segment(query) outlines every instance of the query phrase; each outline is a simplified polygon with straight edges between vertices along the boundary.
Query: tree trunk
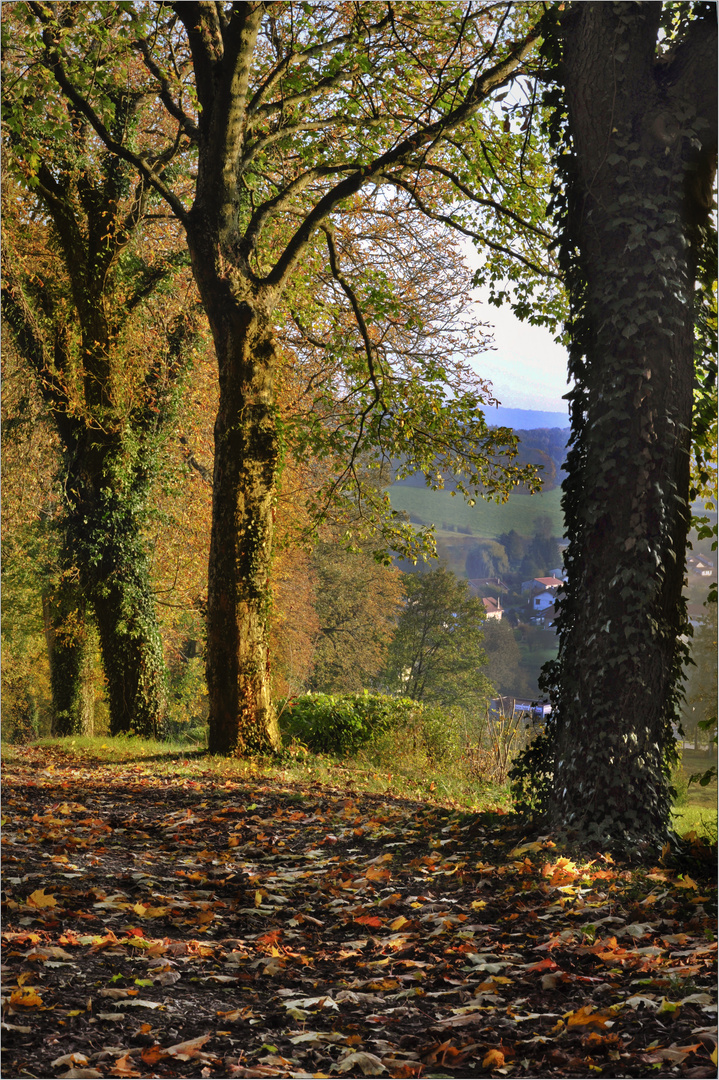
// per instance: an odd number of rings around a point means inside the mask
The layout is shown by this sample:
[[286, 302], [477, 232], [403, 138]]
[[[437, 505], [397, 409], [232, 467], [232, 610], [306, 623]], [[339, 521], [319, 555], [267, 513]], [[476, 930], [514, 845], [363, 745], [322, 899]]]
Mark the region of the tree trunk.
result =
[[279, 728], [271, 699], [268, 630], [275, 488], [279, 451], [273, 381], [277, 358], [269, 317], [257, 303], [237, 297], [241, 287], [218, 275], [211, 257], [189, 233], [193, 265], [212, 330], [218, 364], [220, 391], [214, 438], [213, 507], [208, 580], [207, 627], [207, 680], [209, 700], [209, 752], [245, 756], [275, 750], [280, 746]]
[[65, 524], [69, 556], [79, 572], [82, 592], [94, 609], [108, 690], [111, 734], [133, 733], [150, 738], [161, 738], [166, 704], [164, 656], [150, 581], [150, 566], [139, 526], [148, 496], [148, 477], [140, 462], [133, 461], [133, 447], [124, 445], [121, 438], [111, 433], [103, 439], [93, 430], [82, 435], [83, 442], [92, 442], [92, 446], [83, 445], [76, 455], [77, 468], [71, 468], [67, 489], [70, 503]]
[[88, 622], [85, 601], [75, 585], [60, 581], [54, 596], [43, 595], [43, 615], [51, 678], [52, 706], [52, 736], [82, 735], [91, 737], [94, 732], [94, 652], [91, 627]]
[[561, 597], [553, 809], [554, 823], [601, 842], [634, 844], [666, 836], [671, 800], [669, 770], [687, 628], [682, 588], [688, 526], [693, 367], [693, 299], [697, 238], [686, 196], [686, 176], [713, 166], [698, 157], [691, 141], [699, 128], [695, 105], [679, 85], [686, 70], [667, 77], [655, 57], [661, 3], [574, 3], [563, 29], [563, 80], [574, 158], [568, 193], [568, 236], [577, 254], [568, 281], [573, 312], [571, 360], [577, 382], [572, 401], [572, 438], [563, 506], [570, 544], [567, 554], [568, 584]]

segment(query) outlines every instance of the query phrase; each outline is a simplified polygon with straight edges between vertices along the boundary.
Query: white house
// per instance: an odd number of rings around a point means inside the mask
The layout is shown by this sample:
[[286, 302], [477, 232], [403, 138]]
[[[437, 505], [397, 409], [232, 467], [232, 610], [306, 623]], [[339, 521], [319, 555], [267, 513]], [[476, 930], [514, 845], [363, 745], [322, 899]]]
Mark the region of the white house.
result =
[[490, 597], [482, 597], [482, 602], [485, 608], [486, 619], [502, 620], [503, 610], [501, 606], [499, 598], [495, 599]]
[[690, 555], [687, 559], [687, 568], [699, 576], [703, 577], [712, 576], [713, 572], [713, 565], [709, 560], [702, 556], [696, 556]]
[[556, 590], [565, 583], [560, 578], [553, 576], [547, 577], [535, 578], [530, 581], [523, 582], [521, 587], [522, 593], [529, 592], [532, 596], [549, 590]]
[[532, 610], [535, 612], [540, 612], [554, 605], [556, 596], [555, 595], [555, 591], [548, 590], [534, 596], [532, 602]]

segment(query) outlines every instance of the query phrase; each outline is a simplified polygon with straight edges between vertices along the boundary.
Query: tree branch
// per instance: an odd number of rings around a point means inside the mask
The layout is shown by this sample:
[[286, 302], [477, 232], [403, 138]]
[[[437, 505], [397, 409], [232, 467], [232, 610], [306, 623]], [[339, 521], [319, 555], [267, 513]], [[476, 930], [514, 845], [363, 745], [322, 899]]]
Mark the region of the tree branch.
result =
[[479, 243], [508, 256], [513, 260], [519, 261], [539, 276], [556, 280], [562, 280], [561, 275], [540, 266], [534, 263], [520, 253], [488, 239], [484, 234], [480, 234], [456, 221], [450, 216], [433, 211], [427, 207], [412, 185], [392, 174], [386, 175], [387, 181], [396, 185], [410, 194], [423, 214], [431, 220], [435, 220], [444, 224], [465, 235]]
[[107, 148], [118, 157], [132, 164], [170, 206], [176, 216], [184, 225], [187, 221], [188, 214], [180, 200], [164, 183], [152, 167], [142, 156], [131, 151], [115, 139], [90, 104], [79, 92], [70, 80], [65, 71], [58, 42], [52, 32], [42, 4], [31, 1], [29, 6], [44, 25], [43, 37], [46, 53], [45, 66], [50, 70], [59, 86], [78, 111], [84, 115]]
[[355, 194], [367, 183], [379, 179], [388, 169], [417, 163], [418, 152], [443, 138], [444, 134], [456, 128], [474, 115], [488, 95], [508, 80], [527, 54], [539, 35], [539, 30], [535, 27], [518, 43], [514, 45], [506, 58], [475, 79], [463, 102], [442, 119], [426, 125], [363, 168], [337, 185], [320, 200], [306, 217], [291, 239], [272, 270], [263, 281], [272, 289], [280, 286], [307, 245], [312, 234], [339, 203]]

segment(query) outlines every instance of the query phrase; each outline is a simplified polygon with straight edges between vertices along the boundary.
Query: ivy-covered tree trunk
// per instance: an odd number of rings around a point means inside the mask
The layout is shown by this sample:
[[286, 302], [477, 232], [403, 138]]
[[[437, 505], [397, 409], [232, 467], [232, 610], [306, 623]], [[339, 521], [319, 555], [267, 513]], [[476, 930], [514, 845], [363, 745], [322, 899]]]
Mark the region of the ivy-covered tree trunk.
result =
[[111, 735], [133, 732], [146, 737], [161, 737], [166, 703], [163, 649], [151, 586], [149, 562], [140, 525], [146, 515], [149, 496], [149, 477], [146, 463], [134, 442], [111, 433], [102, 435], [92, 431], [81, 436], [74, 467], [70, 468], [67, 489], [68, 506], [64, 523], [69, 557], [78, 570], [82, 592], [94, 609], [107, 685]]
[[94, 732], [94, 645], [91, 624], [87, 617], [85, 598], [74, 583], [62, 579], [53, 591], [43, 596], [43, 610], [47, 648], [50, 668], [52, 700], [52, 735], [57, 736], [81, 735], [92, 736]]
[[662, 3], [573, 3], [562, 19], [560, 76], [567, 113], [571, 156], [565, 159], [567, 200], [563, 250], [571, 303], [572, 433], [564, 502], [569, 547], [566, 558], [569, 581], [560, 603], [552, 812], [554, 823], [585, 837], [619, 847], [661, 841], [667, 831], [671, 799], [669, 771], [686, 646], [686, 612], [682, 592], [688, 526], [694, 355], [693, 293], [698, 250], [711, 201], [716, 149], [716, 19], [695, 19], [672, 49], [658, 54]]

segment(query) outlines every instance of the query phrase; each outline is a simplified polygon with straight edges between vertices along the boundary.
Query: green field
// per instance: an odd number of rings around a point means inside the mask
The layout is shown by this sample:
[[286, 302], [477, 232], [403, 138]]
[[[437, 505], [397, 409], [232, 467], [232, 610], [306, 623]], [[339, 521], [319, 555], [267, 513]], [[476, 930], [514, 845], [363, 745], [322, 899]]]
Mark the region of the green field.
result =
[[406, 511], [426, 524], [434, 524], [438, 530], [450, 525], [456, 528], [470, 529], [475, 536], [492, 538], [513, 529], [521, 535], [528, 537], [533, 535], [535, 518], [541, 515], [547, 515], [553, 520], [553, 535], [560, 537], [564, 534], [560, 487], [534, 496], [521, 492], [513, 493], [506, 503], [499, 504], [479, 499], [474, 507], [469, 506], [460, 494], [453, 495], [447, 490], [436, 491], [426, 488], [416, 488], [400, 485], [392, 485], [388, 490], [393, 509]]

